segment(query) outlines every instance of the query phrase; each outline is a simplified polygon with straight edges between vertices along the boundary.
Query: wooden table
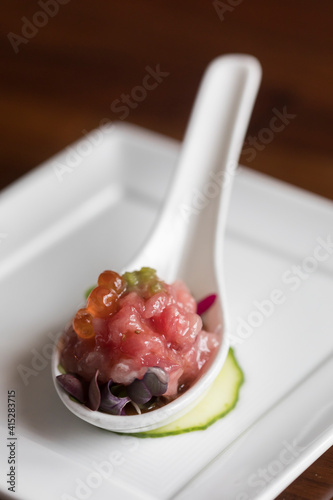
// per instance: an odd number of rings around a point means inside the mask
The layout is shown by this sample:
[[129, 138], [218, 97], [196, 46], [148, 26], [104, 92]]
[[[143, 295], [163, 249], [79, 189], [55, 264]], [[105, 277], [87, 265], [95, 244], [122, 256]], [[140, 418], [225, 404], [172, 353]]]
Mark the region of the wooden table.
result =
[[[265, 2], [258, 0], [195, 1], [185, 0], [158, 2], [151, 0], [98, 2], [71, 0], [42, 0], [38, 3], [15, 0], [2, 0], [2, 19], [3, 37], [0, 48], [2, 118], [0, 126], [2, 164], [0, 174], [1, 189], [90, 130], [98, 126], [102, 120], [125, 120], [178, 139], [182, 138], [196, 91], [203, 71], [209, 61], [218, 55], [231, 52], [243, 52], [255, 55], [263, 65], [263, 81], [240, 162], [252, 168], [324, 196], [333, 199], [332, 131], [333, 96], [332, 33], [333, 3], [329, 0], [318, 2], [307, 0]], [[329, 500], [333, 497], [333, 449], [330, 449], [280, 495], [279, 499]], [[274, 127], [274, 115], [284, 115], [283, 127]]]

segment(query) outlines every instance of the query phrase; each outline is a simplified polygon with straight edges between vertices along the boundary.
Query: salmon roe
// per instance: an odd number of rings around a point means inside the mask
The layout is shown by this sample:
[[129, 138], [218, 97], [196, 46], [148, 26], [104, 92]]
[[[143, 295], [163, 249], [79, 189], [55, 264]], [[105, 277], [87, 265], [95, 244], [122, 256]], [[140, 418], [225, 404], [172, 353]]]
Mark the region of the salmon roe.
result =
[[88, 296], [86, 308], [80, 309], [76, 314], [73, 320], [73, 328], [79, 338], [86, 339], [92, 338], [95, 335], [93, 325], [93, 318], [106, 318], [110, 315], [116, 312], [118, 300], [124, 291], [126, 286], [124, 278], [116, 272], [107, 270], [99, 275], [98, 282], [98, 286], [93, 289]]
[[92, 322], [92, 315], [88, 312], [86, 308], [81, 308], [76, 314], [73, 321], [73, 328], [79, 337], [83, 339], [87, 339], [91, 338], [95, 335]]
[[95, 317], [106, 317], [111, 314], [116, 310], [118, 295], [114, 290], [107, 288], [103, 286], [98, 286], [92, 290], [87, 300], [87, 309], [90, 314]]
[[105, 287], [111, 290], [114, 290], [119, 296], [125, 289], [125, 282], [124, 278], [114, 271], [107, 270], [105, 271], [99, 275], [98, 281], [98, 285], [101, 286]]

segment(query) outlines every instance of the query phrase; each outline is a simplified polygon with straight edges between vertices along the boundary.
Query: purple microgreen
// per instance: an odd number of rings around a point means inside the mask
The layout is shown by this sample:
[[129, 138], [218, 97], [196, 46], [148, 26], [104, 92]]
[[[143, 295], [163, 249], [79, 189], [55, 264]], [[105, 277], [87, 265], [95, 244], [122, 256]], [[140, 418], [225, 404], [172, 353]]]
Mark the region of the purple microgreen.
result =
[[68, 373], [66, 374], [61, 374], [56, 377], [58, 382], [63, 389], [70, 395], [83, 404], [85, 401], [85, 396], [83, 382], [73, 375]]
[[110, 387], [111, 393], [114, 395], [118, 398], [126, 397], [127, 395], [125, 386], [122, 384], [113, 383]]
[[160, 396], [166, 392], [168, 387], [169, 377], [168, 373], [159, 367], [149, 367], [146, 373], [142, 379], [147, 387], [150, 391], [153, 396]]
[[146, 373], [142, 379], [135, 379], [127, 388], [127, 394], [132, 401], [140, 405], [147, 403], [154, 396], [159, 396], [165, 393], [167, 389], [169, 377], [167, 373], [163, 369], [159, 367], [149, 367]]
[[139, 404], [144, 404], [148, 402], [152, 397], [152, 394], [149, 389], [145, 384], [143, 380], [136, 379], [128, 386], [127, 387], [127, 394], [131, 400], [131, 401], [136, 403]]
[[91, 380], [89, 385], [88, 394], [88, 399], [87, 406], [93, 411], [97, 411], [100, 405], [101, 401], [101, 394], [100, 389], [98, 384], [98, 380], [99, 370], [97, 370], [94, 377]]
[[112, 380], [109, 380], [101, 389], [101, 402], [99, 408], [103, 412], [114, 415], [125, 415], [124, 407], [130, 402], [130, 397], [118, 397], [111, 392], [111, 388], [113, 384]]
[[215, 301], [217, 297], [217, 295], [215, 294], [211, 294], [201, 299], [197, 304], [197, 314], [200, 315], [204, 314], [213, 304]]

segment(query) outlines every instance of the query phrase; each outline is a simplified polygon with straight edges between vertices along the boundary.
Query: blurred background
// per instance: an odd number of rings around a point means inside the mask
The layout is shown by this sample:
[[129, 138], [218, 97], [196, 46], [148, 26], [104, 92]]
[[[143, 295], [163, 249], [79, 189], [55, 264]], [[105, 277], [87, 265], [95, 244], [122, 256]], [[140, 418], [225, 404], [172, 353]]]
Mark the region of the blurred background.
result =
[[[98, 2], [73, 0], [33, 1], [3, 0], [2, 5], [1, 83], [2, 115], [0, 135], [2, 139], [1, 188], [80, 137], [84, 131], [97, 127], [102, 119], [115, 120], [122, 119], [181, 140], [202, 73], [210, 60], [223, 53], [243, 52], [255, 55], [263, 66], [263, 81], [248, 133], [253, 142], [252, 153], [242, 154], [241, 163], [257, 170], [331, 198], [333, 194], [332, 138], [333, 82], [333, 43], [332, 32], [333, 4], [328, 0], [317, 3], [310, 0], [263, 2], [258, 0], [194, 1], [189, 0], [161, 2], [151, 0]], [[111, 107], [113, 102], [142, 83], [148, 65], [169, 74], [157, 88], [148, 92], [143, 100], [134, 103], [127, 116]], [[294, 116], [282, 131], [269, 132], [274, 109]]]
[[[1, 98], [2, 108], [0, 128], [1, 148], [0, 190], [104, 121], [123, 120], [181, 140], [203, 71], [213, 58], [224, 53], [237, 52], [254, 54], [263, 66], [263, 80], [240, 160], [243, 165], [324, 196], [333, 200], [332, 128], [333, 94], [332, 34], [333, 2], [329, 0], [318, 2], [307, 0], [265, 2], [258, 0], [192, 1], [188, 0], [161, 2], [150, 0], [97, 2], [72, 0], [42, 0], [36, 1], [2, 0], [1, 83]], [[329, 499], [332, 493], [333, 454], [331, 449], [278, 498]], [[150, 73], [149, 85], [143, 93], [142, 86], [147, 80]]]

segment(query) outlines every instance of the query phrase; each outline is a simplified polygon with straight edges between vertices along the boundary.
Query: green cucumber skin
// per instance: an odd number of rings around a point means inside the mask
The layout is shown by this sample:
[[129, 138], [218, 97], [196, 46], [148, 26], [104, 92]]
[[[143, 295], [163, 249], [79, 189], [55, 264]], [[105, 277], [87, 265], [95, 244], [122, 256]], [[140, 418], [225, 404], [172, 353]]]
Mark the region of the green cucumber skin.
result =
[[[231, 403], [227, 405], [226, 410], [214, 416], [205, 423], [194, 426], [181, 428], [177, 428], [177, 422], [169, 424], [167, 425], [171, 427], [171, 429], [163, 431], [163, 427], [150, 431], [139, 433], [134, 433], [130, 435], [141, 438], [157, 438], [175, 435], [177, 435], [194, 431], [200, 431], [204, 430], [213, 424], [213, 423], [222, 418], [232, 410], [236, 405], [238, 401], [240, 389], [244, 381], [244, 374], [239, 365], [235, 357], [233, 349], [230, 347], [227, 360], [232, 364], [231, 369], [234, 371], [233, 375], [235, 379], [233, 382], [234, 384], [234, 395]], [[191, 412], [197, 411], [195, 407]], [[174, 423], [176, 427], [172, 430]], [[205, 398], [201, 401], [204, 402]]]

